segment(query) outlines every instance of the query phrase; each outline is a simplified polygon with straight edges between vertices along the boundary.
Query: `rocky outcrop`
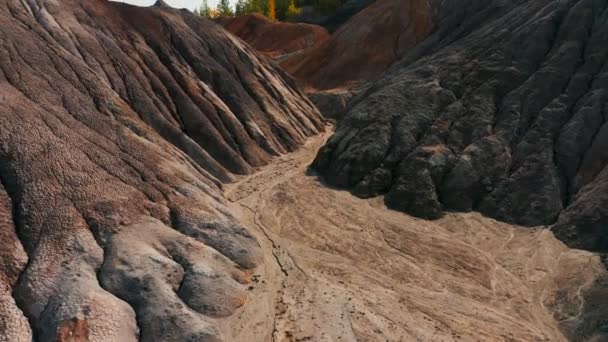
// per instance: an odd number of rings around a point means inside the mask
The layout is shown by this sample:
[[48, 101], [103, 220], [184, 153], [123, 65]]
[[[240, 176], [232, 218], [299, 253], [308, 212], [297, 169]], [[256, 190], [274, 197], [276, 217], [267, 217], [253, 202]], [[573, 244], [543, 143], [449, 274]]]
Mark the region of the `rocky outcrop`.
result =
[[222, 339], [221, 322], [247, 301], [247, 287], [253, 268], [260, 263], [259, 243], [226, 209], [220, 182], [233, 180], [233, 174], [247, 174], [274, 156], [292, 150], [323, 128], [320, 116], [291, 78], [214, 23], [161, 5], [147, 9], [98, 0], [0, 0], [0, 241], [0, 341], [213, 341]]
[[330, 35], [323, 27], [310, 24], [272, 21], [260, 14], [251, 14], [235, 17], [221, 17], [217, 19], [217, 22], [230, 32], [245, 41], [253, 47], [267, 56], [275, 59], [279, 62], [291, 56], [320, 43], [328, 39]]
[[538, 1], [523, 0], [508, 2], [493, 0], [443, 1], [428, 1], [434, 29], [433, 33], [404, 54], [385, 76], [357, 99], [338, 126], [335, 134], [317, 156], [314, 166], [331, 184], [351, 188], [361, 197], [384, 195], [388, 206], [425, 218], [437, 218], [446, 210], [468, 211], [476, 210], [495, 218], [529, 226], [550, 225], [557, 236], [571, 246], [608, 252], [608, 128], [606, 111], [608, 86], [608, 10], [605, 1], [588, 0]]
[[331, 89], [329, 90], [316, 92], [309, 95], [310, 99], [314, 103], [325, 118], [339, 121], [347, 110], [348, 106], [356, 91], [343, 89]]

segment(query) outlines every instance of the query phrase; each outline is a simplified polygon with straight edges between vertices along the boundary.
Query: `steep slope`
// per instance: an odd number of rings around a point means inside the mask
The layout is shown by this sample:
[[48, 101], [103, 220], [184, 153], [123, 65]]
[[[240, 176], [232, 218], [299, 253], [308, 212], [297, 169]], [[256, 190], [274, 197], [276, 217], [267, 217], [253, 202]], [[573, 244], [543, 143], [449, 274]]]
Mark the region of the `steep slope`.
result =
[[402, 57], [387, 75], [359, 97], [332, 137], [316, 158], [314, 165], [331, 184], [351, 188], [363, 198], [386, 193], [386, 202], [390, 207], [422, 217], [437, 218], [446, 210], [468, 211], [477, 210], [494, 218], [529, 226], [552, 224], [556, 235], [571, 246], [608, 252], [608, 154], [607, 94], [608, 90], [608, 11], [605, 0], [530, 0], [508, 1], [490, 0], [446, 1], [428, 1], [435, 24], [434, 33]]
[[219, 182], [232, 180], [232, 174], [247, 174], [276, 155], [292, 150], [323, 128], [320, 115], [288, 76], [213, 23], [162, 5], [147, 9], [99, 0], [0, 0], [0, 273], [0, 341], [211, 341], [223, 338], [223, 322], [247, 301], [247, 288], [253, 268], [261, 262], [258, 241], [228, 212]]
[[245, 41], [253, 47], [267, 56], [279, 60], [289, 58], [292, 54], [300, 52], [324, 41], [330, 37], [329, 32], [320, 26], [300, 23], [277, 22], [273, 22], [264, 16], [259, 14], [251, 14], [237, 17], [222, 17], [217, 19], [217, 22], [227, 30]]
[[378, 76], [410, 49], [426, 38], [432, 31], [434, 27], [431, 9], [427, 0], [410, 0], [406, 1], [392, 0], [378, 0], [364, 9], [345, 23], [327, 40], [301, 53], [280, 63], [285, 70], [310, 87], [319, 90], [324, 90], [339, 87], [347, 87], [374, 79]]

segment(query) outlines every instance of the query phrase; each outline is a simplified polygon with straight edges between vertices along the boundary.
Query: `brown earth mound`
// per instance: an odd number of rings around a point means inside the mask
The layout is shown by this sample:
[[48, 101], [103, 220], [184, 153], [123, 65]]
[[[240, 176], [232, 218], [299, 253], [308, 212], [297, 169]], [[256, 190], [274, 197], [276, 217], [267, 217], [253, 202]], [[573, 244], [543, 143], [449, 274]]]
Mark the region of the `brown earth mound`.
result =
[[225, 28], [268, 56], [274, 57], [281, 56], [278, 60], [282, 68], [302, 82], [310, 92], [357, 85], [376, 78], [396, 61], [430, 34], [434, 27], [430, 5], [426, 0], [403, 1], [395, 0], [380, 0], [373, 3], [346, 22], [330, 37], [325, 29], [315, 25], [272, 22], [260, 15], [252, 15], [230, 18], [224, 18], [217, 20]]
[[253, 47], [267, 56], [273, 58], [288, 58], [290, 54], [293, 54], [318, 44], [328, 39], [330, 35], [327, 30], [320, 26], [310, 24], [298, 23], [274, 22], [262, 15], [258, 14], [252, 14], [236, 17], [224, 17], [217, 19], [218, 23], [223, 26], [229, 31], [245, 41]]
[[288, 76], [214, 23], [162, 5], [147, 9], [97, 0], [2, 0], [0, 8], [0, 341], [215, 341], [222, 337], [222, 321], [246, 302], [251, 269], [259, 263], [259, 245], [255, 238], [233, 218], [225, 205], [220, 182], [232, 180], [232, 174], [247, 174], [276, 155], [292, 150], [323, 128], [320, 115]]
[[309, 87], [320, 90], [350, 86], [374, 79], [417, 44], [422, 41], [432, 32], [434, 25], [431, 9], [427, 0], [413, 0], [409, 1], [393, 0], [378, 0], [360, 12], [345, 23], [327, 40], [304, 52], [282, 62], [281, 66], [288, 72], [303, 82]]
[[511, 1], [487, 0], [452, 1], [437, 0], [429, 2], [436, 28], [431, 36], [404, 55], [385, 77], [372, 85], [368, 91], [357, 98], [314, 164], [330, 184], [353, 188], [356, 194], [366, 198], [386, 193], [386, 202], [390, 207], [422, 217], [437, 218], [446, 210], [468, 211], [476, 210], [495, 218], [528, 226], [549, 225], [562, 240], [575, 247], [608, 252], [608, 24], [608, 7], [606, 1], [584, 0], [551, 1], [547, 0], [529, 0]]

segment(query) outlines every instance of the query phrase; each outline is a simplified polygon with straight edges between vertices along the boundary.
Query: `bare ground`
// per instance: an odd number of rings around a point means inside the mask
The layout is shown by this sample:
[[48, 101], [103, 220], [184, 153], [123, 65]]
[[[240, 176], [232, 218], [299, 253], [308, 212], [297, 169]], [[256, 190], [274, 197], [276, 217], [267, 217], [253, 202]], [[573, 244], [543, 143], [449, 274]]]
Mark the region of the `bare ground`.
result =
[[241, 221], [255, 232], [265, 252], [265, 261], [255, 275], [248, 302], [228, 323], [231, 341], [541, 341], [562, 341], [569, 326], [581, 319], [585, 305], [583, 292], [606, 273], [599, 258], [592, 253], [569, 249], [556, 239], [549, 230], [524, 228], [498, 222], [475, 213], [449, 214], [437, 221], [426, 221], [386, 209], [381, 199], [364, 200], [354, 197], [348, 192], [327, 187], [315, 175], [307, 174], [307, 168], [329, 134], [312, 138], [300, 151], [279, 158], [255, 174], [227, 187], [226, 194]]

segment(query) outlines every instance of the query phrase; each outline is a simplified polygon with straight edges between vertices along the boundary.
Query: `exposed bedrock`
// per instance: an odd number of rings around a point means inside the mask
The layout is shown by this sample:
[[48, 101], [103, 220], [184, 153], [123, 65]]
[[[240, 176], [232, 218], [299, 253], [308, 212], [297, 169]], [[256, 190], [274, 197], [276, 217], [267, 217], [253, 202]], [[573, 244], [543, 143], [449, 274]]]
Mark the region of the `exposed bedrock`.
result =
[[319, 153], [313, 165], [331, 184], [351, 188], [358, 196], [367, 197], [385, 194], [388, 206], [425, 218], [437, 218], [446, 210], [468, 211], [475, 210], [501, 220], [530, 226], [550, 225], [557, 236], [571, 246], [599, 251], [608, 251], [608, 100], [608, 11], [606, 2], [597, 0], [527, 1], [472, 0], [468, 1], [430, 1], [435, 29], [431, 35], [406, 53], [385, 76], [356, 98], [333, 136]]
[[246, 287], [253, 269], [262, 262], [258, 241], [227, 211], [220, 184], [233, 178], [232, 174], [247, 174], [276, 155], [291, 151], [324, 126], [320, 115], [291, 78], [215, 24], [184, 11], [177, 11], [162, 5], [146, 9], [108, 1], [0, 0], [0, 241], [0, 341], [213, 341], [223, 339], [219, 322], [247, 302]]

